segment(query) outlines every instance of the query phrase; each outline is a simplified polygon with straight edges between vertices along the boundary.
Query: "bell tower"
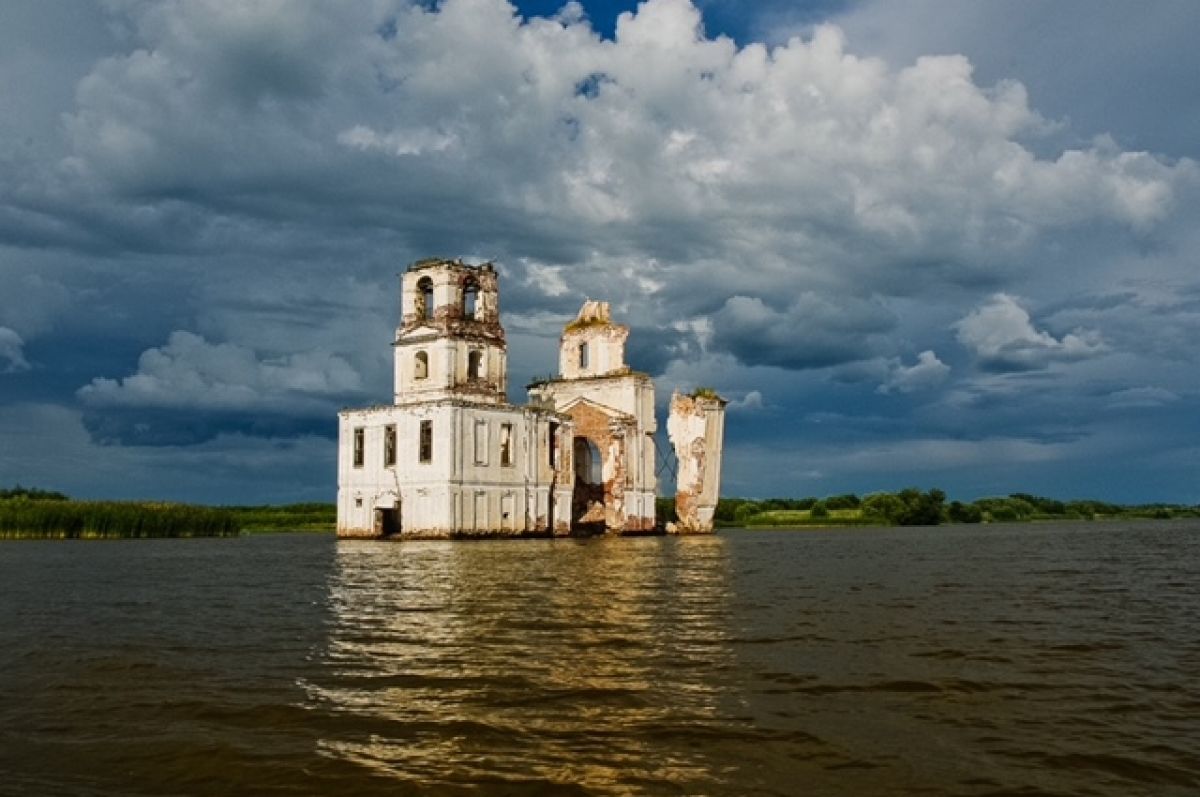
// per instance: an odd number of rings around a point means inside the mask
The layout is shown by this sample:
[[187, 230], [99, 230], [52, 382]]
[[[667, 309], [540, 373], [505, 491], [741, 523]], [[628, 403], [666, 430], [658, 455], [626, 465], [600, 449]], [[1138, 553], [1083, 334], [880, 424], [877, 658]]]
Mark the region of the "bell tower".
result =
[[451, 398], [502, 405], [506, 400], [506, 340], [499, 318], [497, 276], [492, 263], [471, 266], [460, 261], [434, 258], [418, 261], [410, 266], [402, 277], [401, 318], [394, 343], [394, 403], [398, 405]]

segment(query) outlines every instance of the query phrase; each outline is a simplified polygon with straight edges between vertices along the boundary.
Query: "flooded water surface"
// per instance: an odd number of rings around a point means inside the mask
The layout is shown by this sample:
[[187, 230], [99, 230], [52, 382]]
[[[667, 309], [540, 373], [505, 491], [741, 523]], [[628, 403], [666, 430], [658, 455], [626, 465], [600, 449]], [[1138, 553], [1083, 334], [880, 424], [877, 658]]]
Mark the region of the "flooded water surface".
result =
[[490, 542], [339, 542], [324, 536], [286, 535], [217, 540], [3, 543], [0, 551], [0, 794], [72, 795], [251, 794], [1123, 795], [1200, 794], [1200, 523], [1178, 522], [784, 532], [727, 531], [713, 537]]

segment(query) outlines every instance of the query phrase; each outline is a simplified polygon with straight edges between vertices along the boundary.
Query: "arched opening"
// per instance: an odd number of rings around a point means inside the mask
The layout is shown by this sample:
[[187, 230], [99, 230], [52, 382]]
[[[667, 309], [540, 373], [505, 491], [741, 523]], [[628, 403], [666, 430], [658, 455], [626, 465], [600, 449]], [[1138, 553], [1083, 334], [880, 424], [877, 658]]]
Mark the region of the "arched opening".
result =
[[585, 369], [589, 367], [589, 346], [586, 342], [580, 344], [578, 348], [578, 364], [580, 369]]
[[603, 481], [603, 462], [600, 450], [592, 440], [582, 436], [576, 436], [573, 442], [573, 455], [575, 478], [572, 499], [572, 531], [576, 533], [589, 534], [604, 533], [606, 520], [605, 503], [605, 487]]
[[419, 317], [424, 320], [433, 320], [434, 316], [434, 302], [433, 283], [431, 277], [425, 276], [420, 279], [417, 284], [418, 295], [417, 300], [418, 304], [417, 308]]
[[479, 287], [476, 281], [472, 278], [468, 278], [463, 284], [462, 305], [462, 314], [464, 319], [473, 320], [476, 318], [476, 314], [478, 301]]
[[481, 378], [482, 372], [482, 352], [477, 350], [472, 350], [468, 352], [467, 374], [468, 380], [476, 380]]
[[427, 379], [429, 370], [428, 355], [426, 351], [418, 351], [414, 358], [414, 379], [419, 380]]

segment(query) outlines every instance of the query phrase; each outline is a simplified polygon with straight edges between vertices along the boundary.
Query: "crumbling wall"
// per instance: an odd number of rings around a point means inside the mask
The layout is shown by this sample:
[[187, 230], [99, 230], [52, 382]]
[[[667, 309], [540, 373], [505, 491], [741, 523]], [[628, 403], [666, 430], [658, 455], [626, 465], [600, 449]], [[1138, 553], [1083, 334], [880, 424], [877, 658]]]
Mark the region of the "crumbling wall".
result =
[[710, 391], [699, 391], [691, 395], [673, 393], [667, 425], [668, 436], [675, 450], [677, 465], [676, 522], [668, 524], [667, 531], [671, 533], [708, 533], [713, 531], [713, 519], [719, 497], [722, 456], [725, 401]]

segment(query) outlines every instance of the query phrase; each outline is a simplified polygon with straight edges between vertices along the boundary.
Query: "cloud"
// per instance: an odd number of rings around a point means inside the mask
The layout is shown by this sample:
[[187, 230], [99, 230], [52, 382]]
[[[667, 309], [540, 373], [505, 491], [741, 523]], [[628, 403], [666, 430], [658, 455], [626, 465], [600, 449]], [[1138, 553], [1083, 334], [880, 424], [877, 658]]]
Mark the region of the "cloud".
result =
[[955, 324], [958, 340], [974, 355], [981, 368], [992, 371], [1019, 371], [1044, 369], [1054, 362], [1088, 359], [1108, 350], [1097, 331], [1077, 329], [1059, 339], [1047, 332], [1035, 328], [1028, 312], [1010, 295], [999, 293]]
[[881, 394], [898, 393], [906, 393], [933, 388], [944, 382], [950, 372], [951, 368], [940, 360], [932, 350], [926, 350], [919, 354], [916, 362], [911, 366], [905, 366], [898, 358], [894, 358], [887, 363], [888, 372], [884, 380], [876, 390]]
[[0, 373], [9, 373], [27, 370], [31, 367], [24, 357], [23, 350], [24, 340], [14, 331], [6, 327], [0, 326]]
[[288, 406], [288, 399], [324, 398], [352, 393], [360, 388], [359, 376], [349, 364], [340, 357], [314, 352], [289, 355], [280, 358], [260, 360], [253, 350], [231, 343], [212, 344], [199, 335], [185, 331], [174, 331], [165, 346], [146, 350], [139, 359], [137, 373], [118, 380], [98, 378], [79, 391], [80, 398], [92, 406], [113, 406], [237, 410], [255, 409]]
[[759, 390], [750, 390], [742, 398], [730, 400], [727, 405], [727, 409], [731, 412], [738, 413], [759, 411], [765, 407], [762, 394]]
[[[339, 400], [360, 398], [361, 380], [354, 368], [343, 358], [319, 352], [306, 352], [265, 359], [249, 348], [229, 343], [214, 344], [189, 331], [174, 331], [165, 346], [149, 349], [139, 357], [137, 372], [121, 379], [97, 378], [77, 392], [88, 411], [83, 420], [99, 440], [157, 445], [202, 441], [224, 431], [272, 437], [312, 432], [315, 419], [331, 420]], [[332, 426], [332, 422], [316, 424], [323, 428]]]
[[777, 310], [756, 297], [732, 296], [711, 318], [714, 335], [713, 348], [728, 351], [748, 365], [768, 365], [797, 370], [832, 366], [867, 358], [873, 353], [876, 344], [873, 338], [894, 328], [896, 318], [878, 301], [844, 299], [837, 302], [810, 292], [800, 295], [794, 303], [782, 310]]
[[1160, 387], [1144, 386], [1128, 388], [1116, 391], [1110, 394], [1108, 406], [1113, 409], [1140, 409], [1160, 407], [1180, 401], [1181, 397], [1176, 392]]
[[961, 56], [923, 57], [896, 71], [877, 59], [851, 55], [841, 30], [827, 25], [773, 48], [704, 37], [699, 10], [689, 0], [650, 0], [619, 19], [613, 41], [604, 41], [578, 16], [521, 21], [503, 0], [447, 0], [435, 10], [401, 3], [344, 6], [286, 0], [247, 9], [241, 4], [206, 0], [197, 3], [123, 4], [120, 15], [133, 29], [137, 48], [102, 60], [79, 85], [77, 107], [67, 121], [74, 153], [66, 165], [94, 187], [133, 197], [176, 197], [222, 212], [256, 203], [312, 203], [397, 228], [423, 224], [450, 234], [446, 210], [527, 256], [530, 237], [612, 251], [633, 240], [644, 253], [676, 259], [681, 251], [743, 254], [786, 245], [797, 237], [859, 237], [858, 254], [873, 246], [913, 260], [935, 253], [942, 260], [1017, 248], [1043, 231], [1096, 219], [1148, 229], [1167, 215], [1189, 167], [1098, 143], [1041, 159], [1019, 142], [1043, 124], [1019, 83], [974, 84], [971, 63]]

